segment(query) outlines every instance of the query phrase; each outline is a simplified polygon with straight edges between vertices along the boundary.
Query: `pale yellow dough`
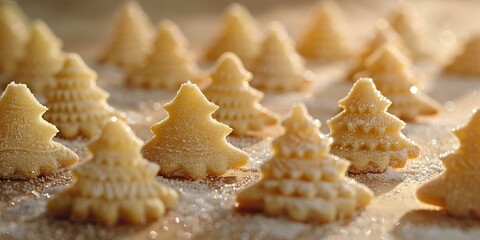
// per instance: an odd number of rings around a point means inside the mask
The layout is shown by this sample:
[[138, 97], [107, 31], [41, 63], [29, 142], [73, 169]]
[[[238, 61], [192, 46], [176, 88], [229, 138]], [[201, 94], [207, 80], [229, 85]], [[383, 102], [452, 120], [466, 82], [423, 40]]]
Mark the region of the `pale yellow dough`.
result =
[[392, 104], [387, 111], [405, 121], [416, 121], [421, 116], [429, 116], [437, 114], [440, 108], [438, 103], [427, 96], [421, 93], [416, 85], [420, 81], [409, 60], [392, 44], [386, 43], [380, 47], [376, 52], [366, 59], [365, 67], [365, 71], [358, 74], [358, 75], [372, 78], [379, 91], [392, 102]]
[[438, 176], [426, 183], [420, 186], [417, 192], [417, 197], [422, 202], [438, 206], [445, 209], [448, 214], [459, 217], [468, 217], [480, 219], [480, 189], [478, 185], [480, 181], [480, 152], [479, 148], [480, 120], [480, 109], [475, 109], [473, 114], [469, 121], [463, 126], [453, 131], [454, 134], [461, 144], [455, 151], [449, 152], [441, 157], [442, 162], [446, 169]]
[[117, 11], [114, 26], [111, 38], [103, 54], [100, 58], [100, 62], [105, 63], [112, 63], [127, 70], [143, 64], [147, 55], [151, 50], [154, 33], [154, 29], [148, 17], [139, 4], [135, 1], [126, 1]]
[[52, 141], [52, 139], [58, 131], [53, 125], [42, 119], [41, 115], [47, 111], [46, 107], [42, 106], [24, 84], [17, 84], [12, 82], [7, 87], [0, 98], [0, 179], [20, 179], [25, 180], [35, 178], [39, 176], [56, 174], [60, 169], [64, 169], [74, 165], [79, 161], [78, 156], [72, 151], [59, 143]]
[[260, 52], [251, 67], [252, 72], [254, 76], [251, 85], [261, 90], [277, 92], [305, 91], [310, 89], [312, 79], [314, 78], [313, 73], [305, 70], [304, 61], [295, 50], [293, 41], [291, 40], [282, 24], [278, 22], [274, 22], [269, 25], [269, 30], [261, 48]]
[[210, 76], [212, 80], [211, 84], [202, 91], [208, 99], [220, 107], [213, 115], [215, 119], [228, 125], [233, 129], [232, 134], [242, 135], [263, 130], [267, 127], [277, 125], [278, 119], [268, 110], [258, 103], [264, 97], [261, 92], [251, 87], [248, 82], [252, 79], [252, 74], [245, 70], [240, 59], [233, 53], [225, 53], [218, 60]]
[[0, 5], [0, 74], [3, 74], [3, 76], [7, 76], [13, 72], [15, 66], [15, 62], [23, 56], [25, 45], [28, 40], [29, 31], [22, 18], [16, 10], [14, 5], [12, 3], [2, 2]]
[[153, 125], [152, 130], [154, 137], [147, 142], [143, 148], [142, 152], [145, 158], [151, 161], [156, 162], [161, 166], [160, 174], [169, 177], [182, 177], [194, 179], [204, 178], [208, 176], [219, 176], [223, 174], [230, 168], [238, 168], [247, 164], [249, 158], [248, 154], [230, 144], [226, 140], [226, 136], [233, 130], [226, 125], [215, 120], [211, 115], [219, 108], [214, 103], [209, 102], [196, 85], [189, 82], [182, 84], [175, 98], [164, 106], [169, 116], [160, 122]]
[[172, 90], [177, 89], [183, 83], [189, 80], [201, 85], [206, 83], [207, 78], [201, 74], [200, 70], [193, 60], [189, 52], [187, 52], [187, 42], [177, 25], [173, 21], [165, 20], [159, 24], [153, 51], [148, 57], [145, 64], [131, 71], [128, 75], [126, 80], [127, 84], [134, 87], [149, 88], [163, 88]]
[[47, 25], [42, 20], [37, 20], [33, 22], [30, 38], [27, 42], [25, 52], [22, 58], [16, 63], [14, 71], [10, 77], [10, 80], [26, 84], [32, 92], [41, 94], [46, 88], [54, 85], [54, 74], [60, 70], [64, 56], [61, 49], [62, 45], [61, 40], [55, 37]]
[[324, 61], [341, 60], [352, 56], [352, 50], [348, 43], [345, 23], [339, 6], [333, 1], [322, 1], [319, 5], [309, 26], [303, 36], [300, 40], [297, 48], [299, 53], [305, 58], [310, 59]]
[[73, 221], [82, 222], [92, 221], [107, 226], [117, 225], [121, 223], [134, 224], [143, 224], [156, 220], [165, 214], [166, 210], [175, 206], [178, 200], [178, 194], [173, 190], [157, 182], [155, 178], [159, 169], [158, 165], [142, 158], [140, 151], [143, 142], [135, 136], [131, 129], [124, 123], [115, 119], [105, 124], [100, 136], [88, 146], [93, 155], [93, 159], [73, 169], [74, 183], [56, 195], [47, 202], [47, 211], [50, 215], [61, 218], [68, 218]]
[[260, 45], [259, 32], [252, 16], [245, 7], [237, 3], [234, 3], [230, 5], [225, 14], [222, 27], [220, 32], [205, 54], [206, 60], [214, 61], [220, 57], [224, 52], [234, 52], [248, 68], [256, 56]]
[[459, 74], [463, 75], [480, 76], [480, 34], [477, 34], [468, 41], [463, 47], [463, 49], [459, 55], [454, 58], [452, 62], [445, 67], [445, 71], [449, 73]]
[[100, 133], [101, 128], [106, 120], [116, 114], [113, 108], [108, 105], [107, 101], [109, 94], [96, 85], [97, 74], [87, 66], [85, 64], [79, 55], [71, 53], [66, 55], [62, 69], [55, 76], [55, 86], [45, 89], [46, 106], [50, 109], [45, 115], [45, 119], [56, 126], [60, 131], [60, 136], [69, 139], [81, 136], [87, 138], [91, 138]]
[[282, 123], [287, 133], [273, 141], [272, 145], [274, 156], [261, 167], [262, 175], [260, 181], [240, 192], [237, 196], [238, 208], [244, 210], [260, 210], [271, 216], [286, 215], [291, 219], [297, 221], [313, 221], [325, 223], [353, 216], [357, 210], [366, 206], [373, 199], [373, 193], [366, 187], [345, 176], [347, 170], [350, 164], [345, 160], [329, 154], [330, 146], [330, 140], [319, 131], [320, 122], [308, 115], [306, 108], [302, 104], [293, 107], [289, 117]]
[[401, 133], [401, 130], [405, 127], [405, 123], [392, 114], [385, 112], [392, 103], [377, 90], [372, 80], [368, 78], [361, 78], [355, 83], [347, 96], [339, 101], [339, 106], [344, 110], [327, 122], [331, 132], [330, 136], [333, 140], [331, 152], [336, 155], [352, 162], [348, 172], [357, 173], [377, 173], [384, 172], [388, 166], [399, 168], [403, 167], [408, 159], [416, 158], [420, 152], [420, 147]]

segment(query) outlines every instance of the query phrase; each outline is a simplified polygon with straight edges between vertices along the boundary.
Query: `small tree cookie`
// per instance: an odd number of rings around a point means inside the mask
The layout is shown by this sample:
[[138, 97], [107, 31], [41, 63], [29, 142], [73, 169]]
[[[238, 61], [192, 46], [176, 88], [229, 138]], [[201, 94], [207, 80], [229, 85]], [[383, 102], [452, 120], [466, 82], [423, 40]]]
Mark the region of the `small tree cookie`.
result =
[[459, 217], [470, 217], [480, 219], [480, 188], [477, 186], [480, 181], [480, 151], [479, 147], [480, 121], [480, 110], [476, 109], [468, 122], [463, 126], [453, 131], [454, 134], [460, 143], [460, 146], [454, 151], [442, 156], [441, 160], [446, 169], [438, 176], [418, 188], [417, 195], [418, 199], [422, 202], [438, 206], [445, 209], [448, 214]]
[[299, 56], [294, 47], [294, 43], [289, 37], [283, 25], [278, 22], [270, 23], [268, 34], [263, 43], [259, 54], [251, 67], [254, 77], [250, 85], [262, 90], [281, 92], [302, 91], [310, 89], [313, 73], [306, 71], [304, 65], [303, 59]]
[[191, 80], [199, 84], [204, 84], [206, 79], [201, 75], [200, 71], [185, 47], [188, 43], [176, 24], [168, 20], [164, 20], [159, 25], [158, 30], [154, 44], [154, 50], [148, 57], [145, 65], [130, 72], [127, 78], [127, 84], [134, 87], [153, 88], [164, 88], [172, 90], [177, 88], [186, 81]]
[[444, 68], [447, 73], [452, 73], [456, 74], [476, 76], [480, 76], [480, 33], [471, 39], [464, 45], [461, 53], [453, 59], [453, 61]]
[[23, 180], [32, 179], [42, 175], [52, 175], [57, 173], [60, 169], [64, 169], [74, 165], [79, 161], [78, 156], [72, 151], [59, 143], [52, 141], [52, 139], [58, 131], [53, 125], [44, 120], [41, 116], [47, 109], [38, 102], [29, 90], [25, 84], [17, 84], [12, 82], [7, 87], [0, 98], [0, 179], [21, 179]]
[[393, 45], [387, 43], [382, 46], [371, 56], [365, 62], [366, 70], [358, 75], [371, 77], [379, 91], [386, 97], [392, 101], [392, 105], [389, 107], [388, 111], [403, 120], [408, 121], [413, 121], [417, 120], [419, 116], [428, 116], [437, 114], [439, 111], [439, 104], [427, 96], [419, 92], [415, 84], [419, 82], [419, 78], [416, 73], [412, 68], [411, 64], [407, 58]]
[[115, 114], [114, 109], [108, 105], [107, 101], [109, 94], [96, 85], [96, 81], [97, 75], [94, 71], [87, 67], [79, 55], [72, 53], [66, 56], [62, 69], [55, 76], [55, 86], [50, 88], [45, 91], [46, 105], [50, 110], [45, 115], [45, 119], [59, 128], [60, 132], [60, 136], [69, 139], [74, 138], [79, 136], [87, 138], [91, 138], [100, 133], [101, 128], [105, 121]]
[[170, 102], [165, 105], [164, 109], [168, 112], [169, 116], [160, 122], [152, 126], [152, 130], [154, 137], [147, 142], [143, 148], [142, 152], [145, 158], [151, 161], [156, 162], [161, 166], [160, 174], [169, 177], [184, 177], [194, 179], [204, 178], [208, 176], [219, 176], [225, 173], [228, 168], [239, 168], [247, 163], [249, 158], [248, 154], [228, 143], [225, 138], [232, 130], [230, 127], [215, 120], [210, 116], [219, 108], [214, 103], [209, 102], [196, 85], [188, 82], [181, 85], [176, 97]]
[[405, 123], [392, 114], [386, 112], [387, 108], [391, 105], [391, 101], [382, 95], [376, 88], [372, 80], [367, 78], [362, 78], [355, 83], [347, 96], [339, 101], [339, 106], [345, 109], [327, 122], [330, 129], [333, 140], [331, 152], [336, 155], [352, 162], [348, 172], [357, 173], [377, 173], [384, 172], [388, 166], [399, 168], [403, 167], [408, 159], [416, 158], [420, 152], [420, 147], [401, 133], [401, 130], [405, 127]]
[[126, 69], [130, 69], [143, 64], [147, 54], [151, 51], [151, 47], [153, 39], [153, 27], [148, 17], [139, 4], [135, 1], [127, 1], [117, 11], [112, 35], [109, 43], [100, 59], [100, 62], [105, 63], [112, 63]]
[[233, 129], [233, 134], [243, 135], [253, 131], [261, 131], [266, 127], [276, 125], [279, 121], [272, 113], [258, 103], [263, 98], [263, 94], [257, 90], [249, 86], [248, 82], [252, 77], [251, 73], [245, 70], [240, 59], [234, 53], [225, 53], [220, 58], [211, 74], [212, 83], [202, 91], [207, 98], [219, 106], [219, 109], [212, 115], [215, 119], [228, 125]]
[[309, 27], [299, 42], [298, 47], [298, 51], [304, 58], [325, 61], [340, 60], [352, 56], [352, 49], [348, 45], [346, 37], [345, 26], [340, 9], [334, 1], [322, 1], [315, 12], [314, 17]]
[[127, 125], [118, 120], [109, 122], [103, 127], [101, 136], [88, 146], [93, 155], [93, 159], [78, 167], [73, 170], [74, 183], [48, 201], [46, 206], [49, 214], [56, 217], [66, 218], [80, 222], [92, 221], [107, 226], [112, 226], [120, 223], [135, 224], [144, 224], [157, 219], [164, 215], [167, 209], [174, 207], [178, 199], [178, 194], [173, 190], [161, 184], [155, 180], [159, 166], [142, 158], [140, 151], [143, 142], [137, 138]]
[[213, 61], [219, 58], [224, 52], [231, 52], [236, 54], [246, 66], [250, 66], [253, 60], [257, 55], [259, 47], [259, 43], [258, 30], [254, 21], [253, 18], [245, 7], [237, 3], [232, 3], [228, 9], [224, 17], [222, 29], [205, 54], [205, 58], [208, 60]]
[[61, 50], [62, 44], [61, 40], [55, 37], [46, 24], [43, 21], [37, 20], [33, 23], [29, 41], [26, 46], [25, 53], [15, 66], [15, 70], [11, 76], [11, 80], [26, 84], [34, 93], [41, 93], [46, 88], [54, 85], [54, 74], [60, 70], [63, 59], [63, 54]]
[[365, 207], [373, 198], [372, 192], [366, 187], [344, 176], [349, 166], [348, 161], [329, 154], [330, 144], [329, 138], [319, 132], [320, 123], [309, 115], [303, 105], [298, 105], [293, 107], [291, 114], [283, 123], [286, 133], [273, 141], [272, 145], [274, 156], [261, 167], [262, 175], [260, 181], [242, 191], [237, 195], [238, 207], [245, 210], [261, 210], [269, 215], [286, 215], [291, 219], [297, 221], [304, 221], [313, 220], [319, 222], [330, 222], [353, 215], [357, 209]]

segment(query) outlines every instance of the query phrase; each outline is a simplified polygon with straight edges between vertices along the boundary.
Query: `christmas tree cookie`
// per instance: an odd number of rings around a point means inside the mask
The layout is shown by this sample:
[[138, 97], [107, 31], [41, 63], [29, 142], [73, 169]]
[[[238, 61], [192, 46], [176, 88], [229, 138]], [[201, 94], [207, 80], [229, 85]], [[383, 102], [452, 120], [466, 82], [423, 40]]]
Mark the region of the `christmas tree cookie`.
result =
[[405, 123], [392, 114], [386, 112], [387, 108], [391, 105], [391, 101], [382, 95], [376, 88], [372, 80], [367, 78], [361, 78], [355, 83], [347, 96], [339, 101], [339, 106], [345, 109], [327, 122], [331, 132], [331, 136], [333, 140], [331, 152], [336, 155], [352, 162], [348, 172], [357, 173], [377, 173], [384, 172], [388, 166], [399, 168], [403, 167], [408, 159], [416, 158], [420, 152], [420, 147], [401, 133], [401, 130], [405, 127]]
[[340, 9], [334, 1], [323, 1], [319, 6], [314, 15], [314, 19], [312, 20], [311, 24], [299, 42], [298, 51], [304, 58], [325, 61], [340, 60], [351, 56], [352, 52], [347, 43], [343, 20]]
[[449, 73], [461, 74], [462, 75], [480, 76], [480, 34], [475, 36], [465, 44], [461, 53], [453, 59], [453, 61], [445, 67], [445, 71]]
[[129, 127], [120, 121], [116, 120], [107, 123], [103, 128], [101, 135], [88, 147], [94, 156], [91, 160], [73, 170], [74, 183], [48, 201], [47, 206], [47, 212], [54, 217], [67, 218], [79, 222], [93, 221], [106, 226], [117, 225], [121, 223], [134, 224], [143, 224], [156, 220], [165, 214], [166, 210], [175, 206], [179, 195], [173, 190], [161, 184], [155, 180], [159, 166], [142, 158], [140, 151], [143, 142], [137, 138]]
[[25, 25], [21, 17], [15, 8], [15, 6], [9, 3], [0, 3], [0, 74], [7, 76], [13, 72], [15, 66], [15, 62], [23, 56], [25, 45], [28, 39], [28, 29]]
[[232, 3], [228, 9], [224, 17], [222, 29], [207, 51], [205, 57], [207, 60], [214, 61], [226, 52], [233, 52], [248, 66], [250, 65], [258, 52], [259, 46], [258, 30], [253, 19], [253, 18], [245, 7], [237, 3]]
[[101, 128], [105, 121], [116, 113], [107, 103], [108, 93], [98, 87], [96, 83], [97, 74], [92, 70], [86, 66], [82, 59], [76, 54], [68, 54], [65, 59], [62, 69], [55, 76], [55, 86], [45, 90], [46, 104], [49, 110], [45, 115], [45, 119], [59, 128], [61, 137], [68, 138], [74, 138], [79, 136], [87, 138], [91, 138], [99, 133]]
[[188, 82], [181, 85], [176, 97], [164, 107], [170, 116], [153, 126], [152, 130], [154, 137], [147, 142], [142, 150], [143, 156], [150, 161], [157, 162], [161, 167], [160, 174], [169, 177], [182, 177], [194, 179], [204, 178], [208, 176], [219, 176], [223, 174], [230, 168], [237, 168], [247, 164], [249, 158], [248, 154], [236, 148], [226, 141], [225, 137], [233, 130], [230, 127], [215, 120], [210, 116], [219, 108], [214, 103], [209, 102], [196, 85]]
[[278, 22], [275, 22], [270, 25], [268, 34], [262, 45], [261, 49], [251, 68], [254, 76], [251, 85], [261, 90], [281, 92], [302, 91], [307, 90], [311, 87], [312, 73], [305, 70], [304, 61], [295, 50], [293, 41], [289, 37], [283, 25]]
[[480, 219], [480, 188], [477, 186], [480, 181], [480, 158], [479, 141], [478, 137], [480, 133], [480, 112], [477, 108], [466, 125], [457, 129], [453, 132], [461, 144], [456, 151], [450, 152], [442, 157], [442, 162], [446, 169], [437, 177], [424, 184], [418, 189], [417, 194], [418, 199], [423, 202], [444, 208], [446, 212], [454, 216], [463, 217], [471, 217]]
[[15, 70], [10, 79], [25, 84], [35, 93], [42, 93], [43, 89], [54, 85], [54, 74], [60, 70], [63, 59], [63, 54], [61, 50], [62, 42], [57, 38], [53, 34], [46, 24], [39, 20], [37, 20], [33, 23], [29, 41], [27, 42], [25, 52], [22, 58], [16, 63]]
[[286, 131], [284, 135], [274, 140], [272, 144], [274, 156], [261, 167], [262, 175], [260, 181], [240, 192], [237, 196], [238, 208], [245, 210], [260, 210], [269, 215], [286, 215], [291, 219], [297, 221], [304, 221], [331, 222], [343, 218], [352, 216], [357, 210], [366, 206], [373, 198], [372, 192], [366, 187], [345, 176], [350, 162], [329, 154], [330, 144], [329, 138], [319, 132], [320, 123], [309, 115], [303, 105], [298, 105], [293, 107], [291, 114], [283, 123]]
[[79, 160], [77, 155], [72, 151], [59, 143], [52, 141], [53, 138], [58, 131], [53, 125], [42, 119], [41, 115], [48, 109], [40, 104], [29, 90], [26, 85], [22, 84], [10, 83], [0, 98], [0, 175], [0, 179], [20, 179], [24, 180], [31, 179], [44, 175], [52, 175], [57, 173], [60, 169], [64, 169], [76, 164]]
[[151, 51], [151, 47], [153, 38], [153, 27], [148, 17], [140, 6], [136, 1], [128, 1], [123, 4], [116, 14], [116, 18], [112, 35], [109, 43], [100, 59], [100, 62], [107, 63], [112, 63], [123, 68], [130, 69], [143, 64], [147, 54]]
[[416, 74], [413, 70], [410, 62], [395, 46], [387, 43], [379, 48], [376, 52], [366, 60], [366, 70], [358, 75], [371, 77], [379, 91], [386, 97], [392, 101], [392, 105], [389, 107], [388, 111], [403, 120], [408, 121], [414, 121], [420, 116], [436, 115], [439, 111], [439, 104], [428, 97], [419, 92], [415, 84], [419, 81]]
[[233, 130], [233, 134], [243, 135], [250, 132], [261, 131], [266, 127], [276, 125], [279, 120], [271, 113], [258, 103], [263, 98], [263, 94], [257, 90], [249, 86], [248, 82], [252, 77], [251, 73], [245, 70], [240, 59], [234, 53], [225, 53], [220, 58], [211, 74], [212, 83], [202, 91], [207, 98], [220, 107], [213, 115], [215, 119], [230, 126]]
[[134, 87], [153, 88], [164, 88], [172, 90], [177, 89], [180, 85], [188, 80], [191, 80], [199, 84], [204, 84], [206, 79], [202, 76], [197, 66], [188, 52], [186, 47], [187, 43], [185, 38], [179, 29], [177, 25], [170, 21], [164, 20], [159, 25], [158, 30], [154, 44], [154, 50], [148, 57], [144, 66], [140, 67], [135, 70], [131, 71], [127, 79], [127, 84]]

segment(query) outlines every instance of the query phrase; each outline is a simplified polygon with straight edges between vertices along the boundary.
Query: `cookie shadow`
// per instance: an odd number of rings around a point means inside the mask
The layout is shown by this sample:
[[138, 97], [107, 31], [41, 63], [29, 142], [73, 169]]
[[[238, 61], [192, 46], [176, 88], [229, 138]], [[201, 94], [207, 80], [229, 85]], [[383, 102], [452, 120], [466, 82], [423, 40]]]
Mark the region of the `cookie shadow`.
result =
[[375, 196], [379, 196], [388, 192], [389, 192], [406, 179], [406, 176], [390, 168], [386, 168], [388, 169], [383, 173], [373, 174], [374, 173], [362, 174], [348, 174], [348, 176], [360, 183], [364, 184], [368, 187], [373, 191]]

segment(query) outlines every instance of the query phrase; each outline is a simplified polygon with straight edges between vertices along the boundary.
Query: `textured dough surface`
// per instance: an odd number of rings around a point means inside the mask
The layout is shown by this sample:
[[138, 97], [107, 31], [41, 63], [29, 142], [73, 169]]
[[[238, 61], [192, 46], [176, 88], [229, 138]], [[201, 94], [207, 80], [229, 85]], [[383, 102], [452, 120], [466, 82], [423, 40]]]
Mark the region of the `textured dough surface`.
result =
[[480, 76], [480, 34], [472, 37], [468, 42], [464, 44], [463, 49], [459, 55], [454, 58], [452, 62], [445, 67], [445, 72], [463, 75]]

